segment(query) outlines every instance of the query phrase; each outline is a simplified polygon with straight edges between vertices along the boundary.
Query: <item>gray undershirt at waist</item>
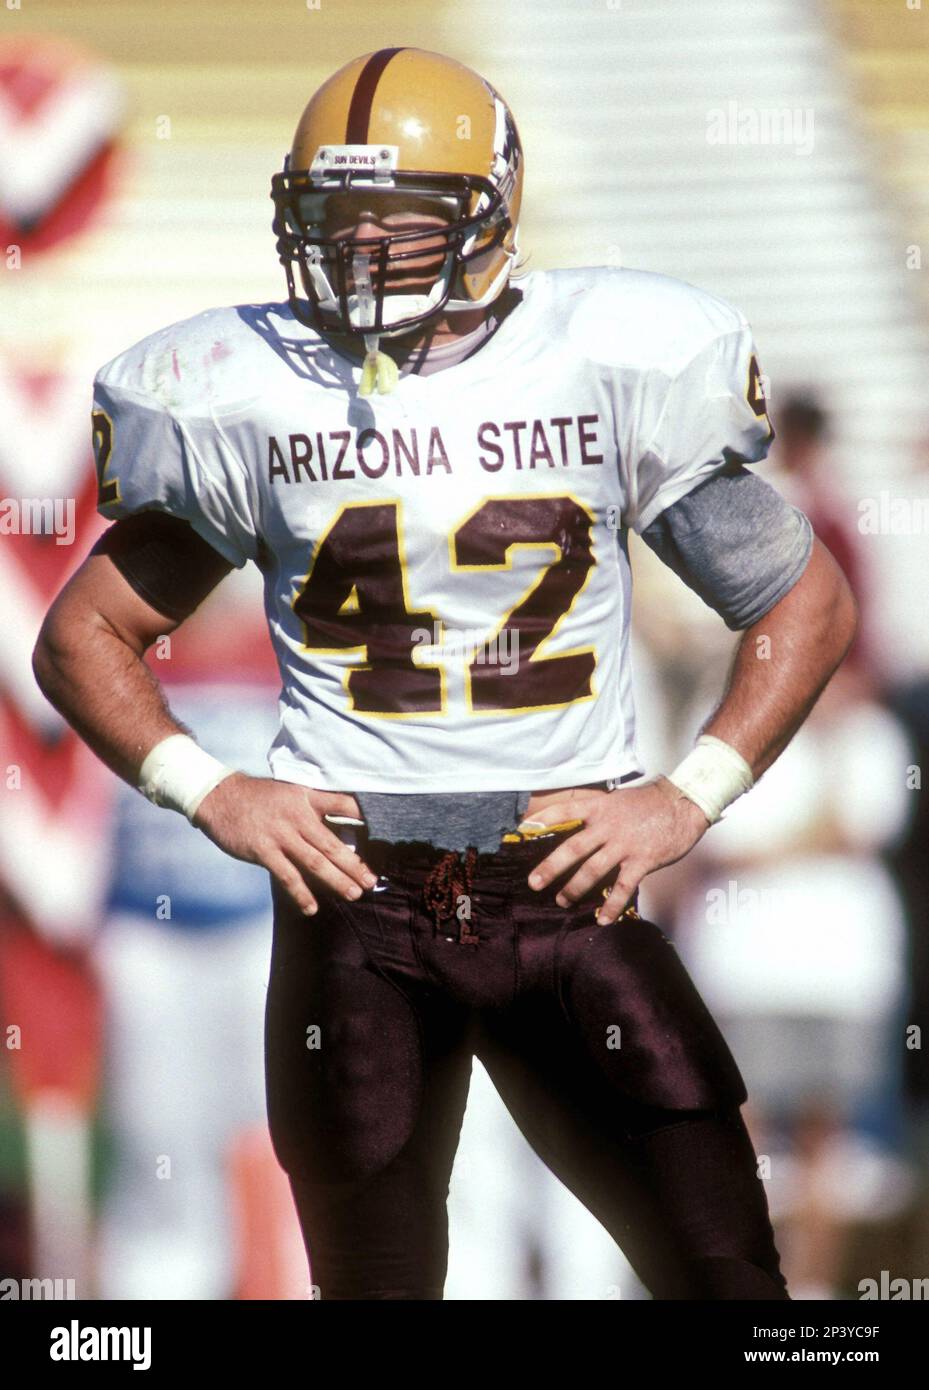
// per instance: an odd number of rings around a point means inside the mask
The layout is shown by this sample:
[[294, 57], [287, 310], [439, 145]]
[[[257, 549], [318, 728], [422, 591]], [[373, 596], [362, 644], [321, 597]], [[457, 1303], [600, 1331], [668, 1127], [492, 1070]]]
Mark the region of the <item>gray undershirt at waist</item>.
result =
[[370, 792], [354, 792], [370, 837], [388, 841], [420, 841], [445, 849], [463, 851], [472, 845], [480, 852], [494, 852], [499, 848], [503, 834], [515, 828], [523, 818], [531, 795], [531, 791], [474, 792], [402, 794]]
[[[516, 828], [523, 819], [532, 793], [526, 790], [508, 791], [403, 794], [367, 792], [354, 792], [371, 838], [395, 843], [399, 841], [419, 841], [444, 849], [462, 852], [472, 846], [484, 854], [499, 850], [503, 834]], [[630, 772], [615, 780], [617, 784], [641, 780], [643, 774]], [[615, 784], [611, 781], [588, 784], [598, 789], [609, 789]]]

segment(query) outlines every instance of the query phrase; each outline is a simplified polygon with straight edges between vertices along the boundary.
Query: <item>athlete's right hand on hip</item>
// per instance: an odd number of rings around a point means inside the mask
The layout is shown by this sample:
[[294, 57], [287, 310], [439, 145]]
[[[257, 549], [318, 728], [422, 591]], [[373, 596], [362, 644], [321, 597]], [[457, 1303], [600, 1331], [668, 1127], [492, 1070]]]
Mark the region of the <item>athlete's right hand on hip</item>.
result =
[[193, 818], [193, 823], [225, 852], [237, 858], [264, 866], [305, 915], [313, 915], [318, 905], [311, 886], [322, 884], [347, 900], [358, 898], [378, 880], [367, 865], [323, 821], [327, 813], [358, 817], [358, 804], [350, 793], [319, 791], [283, 781], [237, 773], [222, 780], [202, 801]]

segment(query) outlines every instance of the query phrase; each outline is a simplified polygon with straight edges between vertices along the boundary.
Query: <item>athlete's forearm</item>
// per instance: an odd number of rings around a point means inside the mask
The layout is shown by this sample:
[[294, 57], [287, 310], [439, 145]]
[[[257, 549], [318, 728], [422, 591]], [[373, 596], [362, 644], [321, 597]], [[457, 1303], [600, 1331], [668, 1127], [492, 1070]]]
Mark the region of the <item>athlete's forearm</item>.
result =
[[[159, 683], [144, 662], [144, 653], [155, 640], [180, 626], [141, 598], [106, 554], [92, 554], [64, 587], [46, 617], [34, 653], [34, 671], [42, 691], [101, 759], [131, 785], [138, 785], [141, 767], [155, 746], [173, 734], [189, 733], [170, 713]], [[188, 750], [181, 750], [181, 764], [163, 761], [159, 769], [146, 769], [146, 796], [155, 791], [159, 803], [185, 812], [202, 832], [229, 855], [265, 867], [304, 913], [316, 912], [316, 900], [310, 886], [324, 885], [349, 900], [377, 882], [372, 870], [325, 823], [324, 816], [358, 813], [354, 798], [338, 792], [323, 792], [238, 772], [216, 781], [212, 768], [202, 780]], [[197, 780], [205, 781], [209, 788], [198, 795]]]
[[857, 627], [857, 608], [845, 576], [827, 549], [817, 540], [802, 579], [760, 620], [744, 632], [736, 652], [725, 696], [703, 730], [731, 744], [749, 763], [756, 779], [774, 762], [807, 717], [824, 688], [851, 646]]
[[33, 665], [37, 681], [46, 697], [93, 750], [118, 775], [134, 786], [143, 760], [154, 745], [171, 734], [188, 731], [175, 720], [168, 709], [161, 687], [143, 660], [144, 644], [123, 632], [116, 631], [102, 615], [69, 600], [66, 592], [46, 617], [34, 654]]

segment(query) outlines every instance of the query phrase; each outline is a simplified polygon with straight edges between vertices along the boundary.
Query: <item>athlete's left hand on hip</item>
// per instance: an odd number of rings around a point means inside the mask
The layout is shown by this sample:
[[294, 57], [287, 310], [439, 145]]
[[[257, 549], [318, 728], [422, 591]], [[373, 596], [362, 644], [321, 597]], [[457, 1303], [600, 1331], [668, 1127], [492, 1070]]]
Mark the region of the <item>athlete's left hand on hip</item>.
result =
[[539, 891], [577, 865], [577, 871], [558, 891], [556, 902], [565, 908], [579, 899], [616, 867], [620, 871], [596, 918], [603, 926], [614, 922], [624, 913], [640, 883], [649, 873], [683, 858], [710, 827], [704, 813], [663, 776], [644, 784], [608, 792], [578, 787], [565, 798], [532, 813], [532, 822], [554, 825], [583, 816], [584, 826], [559, 844], [529, 875], [528, 883]]

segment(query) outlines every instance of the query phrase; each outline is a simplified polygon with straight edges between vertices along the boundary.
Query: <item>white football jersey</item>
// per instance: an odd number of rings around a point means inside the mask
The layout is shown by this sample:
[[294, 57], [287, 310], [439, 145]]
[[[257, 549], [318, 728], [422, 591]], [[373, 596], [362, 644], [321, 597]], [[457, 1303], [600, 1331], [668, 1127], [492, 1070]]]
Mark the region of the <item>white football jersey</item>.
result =
[[267, 616], [282, 675], [280, 726], [268, 758], [274, 777], [327, 790], [417, 792], [541, 789], [604, 780], [644, 770], [636, 752], [628, 651], [631, 592], [626, 529], [641, 532], [660, 512], [728, 462], [761, 460], [771, 439], [750, 328], [741, 313], [716, 297], [661, 275], [611, 268], [535, 271], [512, 282], [523, 298], [472, 357], [427, 376], [405, 375], [390, 395], [358, 396], [359, 368], [276, 303], [211, 310], [152, 335], [105, 365], [96, 378], [94, 426], [103, 516], [112, 519], [155, 508], [183, 518], [236, 567], [254, 560], [264, 573]]

